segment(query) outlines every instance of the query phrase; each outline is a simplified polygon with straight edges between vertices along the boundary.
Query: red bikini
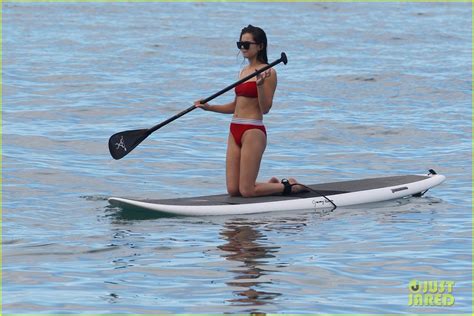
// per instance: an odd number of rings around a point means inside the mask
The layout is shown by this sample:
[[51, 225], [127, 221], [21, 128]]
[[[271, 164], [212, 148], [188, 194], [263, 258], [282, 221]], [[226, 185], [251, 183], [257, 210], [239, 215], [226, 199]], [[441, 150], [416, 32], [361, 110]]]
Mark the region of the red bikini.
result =
[[258, 90], [257, 88], [256, 81], [249, 81], [241, 84], [235, 87], [235, 94], [238, 96], [242, 96], [252, 98], [257, 98], [258, 96]]
[[[244, 133], [248, 130], [255, 129], [261, 130], [266, 136], [266, 130], [261, 120], [237, 118], [234, 117], [230, 125], [230, 131], [237, 145], [240, 147], [242, 146], [242, 137]], [[251, 81], [240, 84], [235, 88], [235, 92], [236, 96], [242, 96], [250, 98], [258, 98], [258, 91], [257, 86], [255, 81]]]
[[[230, 131], [237, 145], [240, 147], [242, 146], [242, 137], [244, 133], [248, 130], [255, 129], [261, 130], [265, 135], [266, 136], [267, 135], [265, 127], [261, 121], [257, 120], [236, 119], [234, 118], [231, 123], [230, 126]], [[249, 124], [243, 122], [248, 121]]]

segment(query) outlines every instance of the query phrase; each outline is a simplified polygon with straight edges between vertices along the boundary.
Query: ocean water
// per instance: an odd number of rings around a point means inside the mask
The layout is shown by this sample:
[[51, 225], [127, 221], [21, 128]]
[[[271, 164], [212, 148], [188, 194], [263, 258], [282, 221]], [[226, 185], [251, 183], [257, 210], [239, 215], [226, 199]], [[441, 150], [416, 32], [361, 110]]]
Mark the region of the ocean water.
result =
[[[471, 3], [19, 3], [2, 3], [3, 32], [2, 169], [3, 178], [2, 231], [2, 301], [4, 313], [448, 313], [472, 313], [472, 156]], [[225, 145], [230, 117], [196, 110], [158, 131], [122, 160], [114, 161], [108, 153], [107, 140], [114, 132], [150, 127], [189, 107], [194, 100], [206, 97], [234, 82], [244, 61], [234, 45], [242, 28], [250, 23], [265, 28], [269, 41], [269, 60], [275, 60], [285, 51], [290, 62], [278, 65], [278, 87], [272, 111], [265, 118], [269, 139], [259, 178], [294, 176], [304, 184], [390, 175], [425, 173], [431, 168], [447, 176], [447, 181], [421, 197], [325, 212], [306, 211], [259, 215], [183, 218], [164, 218], [144, 213], [130, 213], [108, 206], [107, 196], [162, 198], [215, 194], [225, 192]], [[409, 306], [409, 286], [410, 281], [455, 281], [453, 306]], [[226, 103], [233, 97], [231, 91], [213, 102]]]

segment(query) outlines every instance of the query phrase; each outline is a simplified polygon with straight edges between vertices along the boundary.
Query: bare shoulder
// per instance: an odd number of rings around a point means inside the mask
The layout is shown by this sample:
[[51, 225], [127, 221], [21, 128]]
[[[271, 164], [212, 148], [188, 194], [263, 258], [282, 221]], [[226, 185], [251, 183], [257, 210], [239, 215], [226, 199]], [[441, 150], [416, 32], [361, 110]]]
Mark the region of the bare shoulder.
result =
[[277, 73], [275, 69], [274, 68], [270, 68], [270, 74], [269, 78], [271, 78], [276, 81], [277, 77]]
[[[265, 71], [268, 72], [269, 70], [270, 74], [270, 77], [276, 77], [277, 73], [275, 69], [273, 67], [268, 70]], [[266, 66], [268, 66], [268, 64], [265, 64], [260, 67], [257, 69], [260, 69]]]
[[276, 76], [277, 74], [276, 70], [273, 68], [270, 69], [272, 75]]

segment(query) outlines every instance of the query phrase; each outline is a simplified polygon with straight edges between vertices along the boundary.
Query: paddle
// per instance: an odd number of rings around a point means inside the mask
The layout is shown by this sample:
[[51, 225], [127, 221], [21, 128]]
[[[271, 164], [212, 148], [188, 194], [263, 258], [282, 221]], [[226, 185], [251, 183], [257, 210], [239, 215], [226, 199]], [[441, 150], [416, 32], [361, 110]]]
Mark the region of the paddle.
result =
[[[195, 109], [197, 107], [194, 105], [168, 119], [148, 129], [142, 129], [125, 131], [117, 133], [111, 136], [108, 143], [110, 153], [113, 158], [117, 160], [122, 158], [128, 154], [144, 140], [155, 131], [179, 118]], [[228, 91], [240, 84], [278, 64], [282, 62], [286, 65], [287, 63], [287, 59], [286, 55], [283, 51], [280, 58], [249, 75], [243, 78], [209, 97], [201, 101], [202, 104], [206, 103]]]

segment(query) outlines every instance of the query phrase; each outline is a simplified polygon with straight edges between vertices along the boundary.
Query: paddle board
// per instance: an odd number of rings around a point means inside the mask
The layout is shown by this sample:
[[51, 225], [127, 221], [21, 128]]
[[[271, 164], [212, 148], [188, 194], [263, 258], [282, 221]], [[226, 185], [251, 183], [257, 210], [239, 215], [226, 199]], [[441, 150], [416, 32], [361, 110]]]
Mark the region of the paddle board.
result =
[[286, 212], [300, 210], [314, 210], [348, 206], [385, 201], [412, 196], [421, 196], [429, 189], [440, 184], [445, 180], [445, 176], [437, 174], [432, 169], [428, 175], [411, 175], [393, 176], [309, 185], [310, 191], [286, 196], [278, 195], [248, 198], [238, 197], [231, 197], [227, 194], [171, 199], [135, 199], [112, 197], [108, 199], [110, 205], [126, 209], [137, 209], [157, 212], [170, 215], [191, 216], [224, 215], [232, 215], [271, 212]]

